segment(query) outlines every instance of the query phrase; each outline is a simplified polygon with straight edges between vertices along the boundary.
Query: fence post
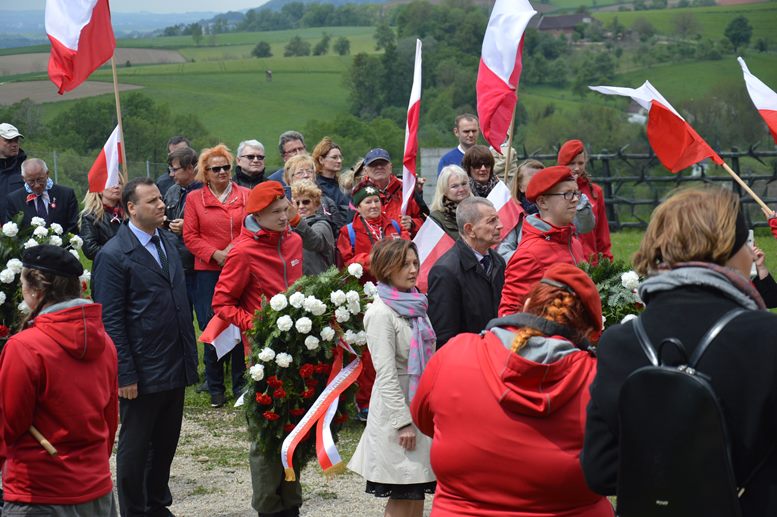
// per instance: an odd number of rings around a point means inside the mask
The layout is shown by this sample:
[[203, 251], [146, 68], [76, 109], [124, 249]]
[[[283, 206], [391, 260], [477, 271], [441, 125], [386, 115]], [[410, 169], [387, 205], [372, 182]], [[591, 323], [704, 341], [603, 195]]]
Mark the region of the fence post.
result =
[[[616, 230], [620, 229], [620, 225], [614, 205], [613, 200], [614, 197], [611, 178], [610, 162], [607, 149], [602, 149], [601, 155], [603, 174], [606, 179], [603, 186], [606, 211], [609, 224], [611, 230]], [[610, 203], [606, 203], [609, 199]]]
[[53, 156], [54, 176], [54, 183], [58, 183], [58, 159], [56, 150], [54, 150], [53, 152]]
[[[737, 147], [732, 147], [731, 167], [737, 175], [741, 177], [739, 156], [739, 151]], [[732, 179], [732, 184], [733, 190], [740, 198], [742, 195], [742, 191], [740, 185], [736, 181]]]
[[149, 177], [150, 177], [150, 165], [149, 160], [146, 160], [146, 176]]

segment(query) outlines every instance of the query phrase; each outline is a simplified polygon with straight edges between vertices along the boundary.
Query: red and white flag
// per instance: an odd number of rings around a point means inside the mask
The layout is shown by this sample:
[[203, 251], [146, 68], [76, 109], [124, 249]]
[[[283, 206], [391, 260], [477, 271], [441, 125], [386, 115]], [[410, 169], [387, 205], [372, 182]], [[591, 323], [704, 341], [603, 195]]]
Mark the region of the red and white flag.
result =
[[422, 45], [421, 40], [417, 38], [413, 80], [408, 108], [403, 161], [403, 196], [400, 214], [405, 215], [409, 201], [413, 195], [416, 184], [416, 161], [418, 149], [418, 132], [421, 90], [422, 58]]
[[476, 86], [477, 100], [477, 108], [481, 130], [485, 139], [497, 150], [501, 150], [501, 145], [505, 140], [517, 101], [516, 92], [522, 67], [522, 53], [524, 32], [530, 20], [536, 13], [528, 0], [496, 0], [484, 36]]
[[89, 192], [100, 192], [114, 186], [119, 185], [119, 180], [121, 157], [121, 142], [118, 124], [110, 136], [88, 173]]
[[241, 340], [241, 334], [238, 327], [223, 320], [217, 316], [213, 316], [200, 336], [199, 341], [213, 345], [216, 350], [217, 358], [220, 359], [235, 347]]
[[503, 226], [500, 237], [501, 241], [513, 230], [520, 220], [521, 209], [515, 200], [506, 184], [500, 180], [494, 187], [489, 194], [487, 198], [494, 206], [498, 214], [500, 221]]
[[738, 61], [743, 71], [745, 81], [748, 92], [755, 106], [765, 121], [774, 140], [777, 144], [777, 93], [750, 72], [743, 59], [738, 56]]
[[431, 269], [440, 257], [446, 253], [456, 242], [436, 223], [431, 218], [427, 218], [417, 233], [413, 240], [418, 250], [420, 268], [418, 274], [416, 285], [419, 290], [425, 293], [428, 291], [428, 276]]
[[108, 0], [47, 0], [45, 11], [45, 28], [51, 43], [51, 52], [48, 67], [48, 73], [50, 78], [58, 88], [59, 94], [75, 89], [96, 69], [110, 59], [115, 49], [115, 39], [111, 24], [110, 10]]
[[717, 165], [722, 165], [724, 161], [653, 86], [646, 80], [643, 85], [636, 89], [619, 87], [603, 86], [588, 86], [592, 90], [608, 95], [628, 96], [648, 111], [647, 136], [652, 149], [663, 165], [674, 174], [707, 158], [711, 158]]

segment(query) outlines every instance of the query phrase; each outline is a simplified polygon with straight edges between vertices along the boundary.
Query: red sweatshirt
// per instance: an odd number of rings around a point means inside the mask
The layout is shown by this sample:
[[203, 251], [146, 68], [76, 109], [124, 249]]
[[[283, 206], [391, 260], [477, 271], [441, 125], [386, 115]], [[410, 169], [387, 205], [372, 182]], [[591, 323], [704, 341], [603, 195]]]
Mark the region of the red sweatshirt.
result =
[[[355, 236], [355, 245], [352, 246], [347, 224], [340, 229], [336, 245], [345, 267], [357, 262], [363, 267], [364, 273], [360, 280], [362, 284], [368, 281], [376, 281], [370, 271], [371, 260], [370, 256], [374, 243], [378, 241], [378, 236], [372, 235], [369, 229], [365, 227], [361, 216], [357, 214], [352, 222]], [[406, 231], [399, 226], [399, 219], [393, 219], [402, 232], [398, 234], [391, 218], [382, 215], [379, 220], [371, 221], [372, 226], [382, 228], [384, 238], [400, 238], [409, 240], [411, 238]]]
[[[68, 505], [81, 504], [101, 497], [113, 490], [109, 462], [118, 422], [118, 382], [116, 350], [102, 323], [100, 304], [87, 303], [40, 315], [35, 320], [33, 326], [11, 337], [0, 356], [0, 462], [3, 466], [4, 500], [22, 503]], [[28, 431], [31, 425], [35, 426], [59, 452], [57, 456], [50, 456]]]

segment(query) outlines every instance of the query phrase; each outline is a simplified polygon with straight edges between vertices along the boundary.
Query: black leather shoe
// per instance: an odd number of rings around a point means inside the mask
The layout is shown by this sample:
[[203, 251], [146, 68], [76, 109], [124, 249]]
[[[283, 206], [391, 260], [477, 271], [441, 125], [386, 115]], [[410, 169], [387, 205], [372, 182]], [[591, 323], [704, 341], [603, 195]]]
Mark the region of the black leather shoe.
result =
[[211, 397], [211, 407], [214, 408], [219, 408], [224, 406], [226, 402], [226, 398], [224, 393], [219, 393], [221, 394], [212, 394]]

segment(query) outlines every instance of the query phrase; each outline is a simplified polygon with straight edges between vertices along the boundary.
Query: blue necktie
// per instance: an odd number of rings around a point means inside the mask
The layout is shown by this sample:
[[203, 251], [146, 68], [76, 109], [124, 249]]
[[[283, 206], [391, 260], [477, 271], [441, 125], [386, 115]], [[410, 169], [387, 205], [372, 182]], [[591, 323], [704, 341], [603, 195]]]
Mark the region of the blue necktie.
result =
[[489, 255], [484, 255], [480, 262], [486, 274], [488, 274], [490, 270], [491, 258]]

